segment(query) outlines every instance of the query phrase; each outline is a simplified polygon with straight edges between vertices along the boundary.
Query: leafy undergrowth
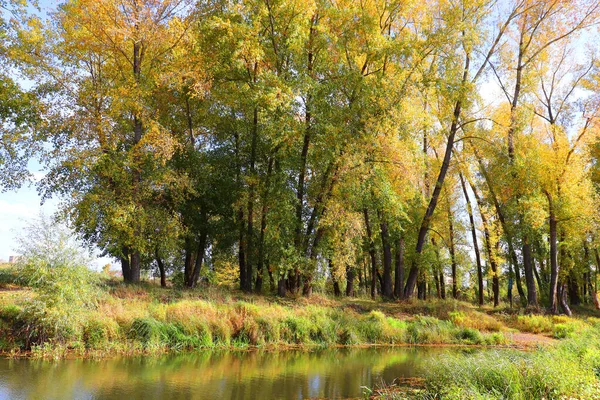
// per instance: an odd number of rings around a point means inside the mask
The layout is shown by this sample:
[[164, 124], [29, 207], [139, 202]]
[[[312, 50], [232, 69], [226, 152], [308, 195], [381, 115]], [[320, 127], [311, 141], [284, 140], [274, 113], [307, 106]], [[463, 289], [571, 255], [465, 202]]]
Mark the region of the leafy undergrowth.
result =
[[[59, 358], [67, 355], [100, 357], [114, 354], [155, 353], [213, 348], [228, 348], [306, 346], [425, 344], [507, 345], [516, 329], [567, 339], [596, 321], [591, 318], [586, 322], [574, 318], [496, 313], [489, 315], [487, 309], [479, 309], [468, 303], [449, 300], [445, 301], [381, 302], [368, 299], [340, 299], [321, 296], [280, 298], [266, 296], [246, 295], [236, 291], [214, 288], [202, 288], [191, 290], [164, 289], [152, 285], [128, 286], [112, 281], [92, 282], [93, 289], [84, 284], [86, 277], [75, 275], [68, 279], [81, 279], [80, 284], [63, 293], [73, 298], [68, 301], [54, 295], [54, 283], [47, 292], [41, 289], [0, 292], [0, 351], [9, 354]], [[73, 300], [83, 296], [88, 300], [81, 302]], [[66, 286], [63, 281], [54, 282]]]

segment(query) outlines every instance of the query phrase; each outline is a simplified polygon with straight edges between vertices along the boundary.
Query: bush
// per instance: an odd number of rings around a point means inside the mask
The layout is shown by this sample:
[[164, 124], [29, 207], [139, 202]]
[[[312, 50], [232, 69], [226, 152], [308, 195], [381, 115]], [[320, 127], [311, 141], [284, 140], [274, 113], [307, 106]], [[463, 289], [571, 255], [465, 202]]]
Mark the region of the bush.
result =
[[22, 312], [23, 332], [26, 337], [27, 345], [40, 344], [48, 340], [62, 342], [73, 339], [80, 333], [85, 317], [85, 313], [96, 306], [99, 297], [98, 278], [87, 266], [89, 259], [81, 250], [81, 246], [73, 237], [72, 233], [62, 226], [43, 217], [25, 228], [25, 235], [18, 238], [21, 256], [18, 266], [20, 280], [33, 288], [37, 295], [35, 299], [26, 304]]

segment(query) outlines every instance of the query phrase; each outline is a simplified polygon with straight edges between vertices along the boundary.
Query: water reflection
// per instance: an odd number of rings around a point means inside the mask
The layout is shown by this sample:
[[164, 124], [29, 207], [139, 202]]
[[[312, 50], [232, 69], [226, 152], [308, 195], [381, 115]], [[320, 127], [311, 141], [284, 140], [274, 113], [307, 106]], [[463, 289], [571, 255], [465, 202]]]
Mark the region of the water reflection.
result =
[[383, 382], [390, 382], [399, 377], [411, 377], [416, 375], [419, 361], [429, 357], [438, 357], [443, 350], [437, 349], [385, 348], [369, 348], [365, 349], [329, 349], [309, 352], [295, 350], [275, 352], [256, 351], [248, 352], [204, 352], [174, 356], [125, 358], [98, 361], [88, 360], [67, 360], [56, 363], [52, 362], [23, 360], [0, 360], [0, 399], [145, 399], [237, 399], [241, 400], [271, 399], [345, 398], [362, 396], [361, 386], [372, 386]]

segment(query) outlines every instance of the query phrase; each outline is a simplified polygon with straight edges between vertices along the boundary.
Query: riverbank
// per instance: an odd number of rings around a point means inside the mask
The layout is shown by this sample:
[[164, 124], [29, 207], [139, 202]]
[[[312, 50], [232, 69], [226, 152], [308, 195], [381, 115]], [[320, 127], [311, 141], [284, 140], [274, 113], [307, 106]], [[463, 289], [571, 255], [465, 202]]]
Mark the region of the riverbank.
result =
[[154, 354], [212, 349], [231, 349], [352, 346], [371, 345], [460, 345], [534, 347], [541, 344], [552, 345], [558, 340], [580, 333], [597, 322], [593, 317], [571, 318], [561, 316], [525, 315], [507, 308], [478, 308], [469, 303], [450, 300], [440, 301], [384, 302], [358, 298], [333, 298], [317, 295], [310, 298], [296, 297], [283, 298], [247, 295], [237, 291], [214, 288], [200, 288], [193, 290], [165, 289], [153, 285], [129, 286], [110, 280], [104, 280], [92, 306], [80, 309], [40, 306], [36, 293], [4, 276], [0, 290], [0, 349], [5, 356], [43, 358], [86, 357], [109, 357], [113, 355]]
[[517, 400], [550, 399], [600, 399], [600, 323], [596, 321], [582, 331], [556, 343], [552, 346], [543, 346], [527, 352], [513, 350], [477, 352], [467, 354], [458, 352], [446, 354], [435, 360], [426, 360], [420, 367], [420, 377], [414, 380], [400, 381], [367, 391], [369, 398], [390, 400], [411, 399], [513, 399]]

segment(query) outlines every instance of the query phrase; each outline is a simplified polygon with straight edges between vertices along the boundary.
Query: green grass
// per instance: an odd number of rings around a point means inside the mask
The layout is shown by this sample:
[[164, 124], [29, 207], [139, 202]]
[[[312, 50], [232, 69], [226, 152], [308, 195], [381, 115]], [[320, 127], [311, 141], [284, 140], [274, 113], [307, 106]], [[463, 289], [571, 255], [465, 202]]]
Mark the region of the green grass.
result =
[[284, 298], [249, 295], [217, 288], [204, 288], [186, 291], [160, 288], [152, 285], [127, 286], [113, 281], [101, 283], [97, 300], [94, 305], [78, 313], [75, 319], [60, 308], [46, 305], [35, 291], [18, 289], [0, 293], [0, 352], [19, 353], [57, 357], [64, 353], [85, 357], [89, 355], [176, 352], [215, 348], [283, 347], [294, 346], [317, 347], [360, 345], [449, 344], [498, 346], [508, 344], [514, 330], [540, 333], [560, 339], [568, 339], [594, 324], [600, 326], [600, 320], [511, 314], [507, 310], [499, 312], [452, 300], [444, 301], [381, 302], [368, 299], [335, 299], [320, 295], [310, 297]]

